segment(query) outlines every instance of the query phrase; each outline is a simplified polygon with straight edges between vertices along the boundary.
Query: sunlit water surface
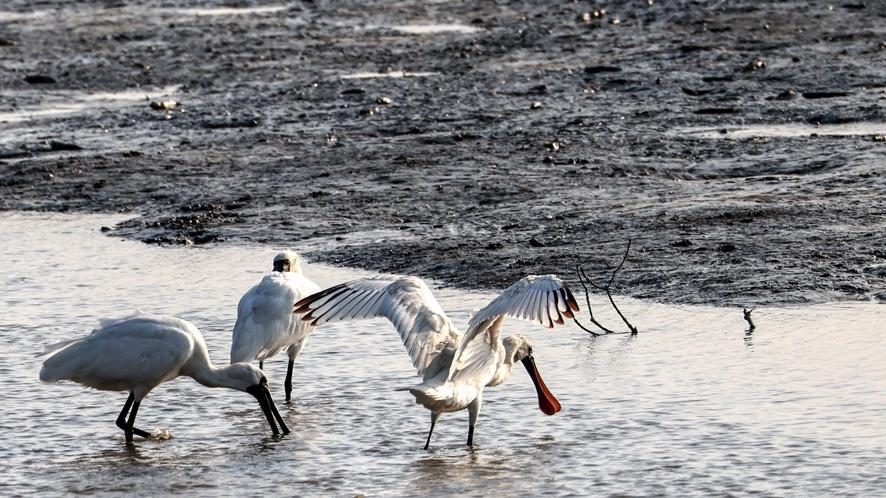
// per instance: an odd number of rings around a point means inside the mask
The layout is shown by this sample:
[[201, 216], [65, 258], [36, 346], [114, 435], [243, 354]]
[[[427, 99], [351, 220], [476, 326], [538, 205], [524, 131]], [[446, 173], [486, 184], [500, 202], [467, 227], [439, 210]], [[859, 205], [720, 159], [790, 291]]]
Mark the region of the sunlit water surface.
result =
[[[465, 447], [467, 412], [444, 415], [435, 432], [431, 452], [422, 450], [430, 415], [396, 388], [416, 381], [411, 364], [391, 326], [381, 319], [320, 328], [296, 365], [294, 404], [280, 406], [293, 434], [273, 439], [255, 401], [243, 392], [204, 388], [186, 377], [161, 386], [143, 402], [138, 421], [143, 429], [170, 428], [173, 438], [126, 445], [114, 421], [126, 397], [123, 393], [91, 391], [76, 385], [43, 385], [37, 379], [41, 359], [33, 355], [48, 344], [88, 333], [99, 316], [122, 315], [136, 309], [188, 318], [203, 331], [215, 362], [225, 364], [238, 297], [268, 269], [275, 247], [163, 248], [105, 237], [98, 229], [115, 221], [109, 218], [0, 213], [0, 389], [0, 495], [124, 494], [301, 495], [659, 495], [882, 495], [886, 486], [886, 366], [883, 334], [886, 315], [883, 305], [847, 304], [756, 310], [757, 331], [747, 334], [740, 310], [667, 306], [629, 301], [624, 307], [640, 328], [640, 335], [591, 338], [573, 326], [551, 332], [511, 319], [506, 329], [531, 336], [541, 372], [564, 408], [552, 418], [539, 412], [530, 380], [521, 368], [507, 384], [487, 391], [473, 452]], [[458, 326], [492, 296], [439, 289], [436, 296]], [[305, 272], [323, 286], [364, 274], [308, 264]], [[279, 401], [286, 357], [265, 363]], [[601, 305], [600, 318], [617, 323]]]

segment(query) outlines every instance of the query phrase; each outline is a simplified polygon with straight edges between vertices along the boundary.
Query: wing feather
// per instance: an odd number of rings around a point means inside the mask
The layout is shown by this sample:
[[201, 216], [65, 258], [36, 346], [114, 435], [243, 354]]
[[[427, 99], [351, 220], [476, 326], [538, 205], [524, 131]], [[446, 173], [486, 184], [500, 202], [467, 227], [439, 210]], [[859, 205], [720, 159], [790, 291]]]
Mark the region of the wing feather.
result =
[[355, 280], [334, 286], [295, 302], [294, 313], [303, 314], [302, 319], [315, 325], [348, 320], [381, 317], [387, 318], [395, 327], [419, 374], [423, 374], [431, 363], [447, 345], [456, 346], [459, 341], [459, 335], [425, 283], [417, 277], [374, 277]]
[[[506, 315], [534, 322], [549, 328], [565, 323], [564, 317], [570, 318], [580, 309], [566, 284], [554, 275], [526, 276], [508, 288], [471, 318], [466, 332], [455, 354], [450, 370], [449, 379], [453, 379], [470, 371], [477, 371], [489, 368], [488, 361], [499, 346], [502, 324]], [[558, 293], [565, 304], [565, 310], [560, 308]]]

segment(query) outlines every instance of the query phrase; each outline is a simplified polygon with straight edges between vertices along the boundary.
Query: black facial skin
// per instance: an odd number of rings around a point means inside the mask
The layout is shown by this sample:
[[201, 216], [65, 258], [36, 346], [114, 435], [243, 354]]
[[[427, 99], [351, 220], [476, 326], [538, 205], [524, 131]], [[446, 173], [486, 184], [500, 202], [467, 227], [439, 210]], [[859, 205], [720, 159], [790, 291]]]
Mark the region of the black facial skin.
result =
[[289, 260], [279, 260], [273, 262], [274, 268], [273, 266], [273, 271], [280, 272], [286, 272], [290, 271], [291, 266]]

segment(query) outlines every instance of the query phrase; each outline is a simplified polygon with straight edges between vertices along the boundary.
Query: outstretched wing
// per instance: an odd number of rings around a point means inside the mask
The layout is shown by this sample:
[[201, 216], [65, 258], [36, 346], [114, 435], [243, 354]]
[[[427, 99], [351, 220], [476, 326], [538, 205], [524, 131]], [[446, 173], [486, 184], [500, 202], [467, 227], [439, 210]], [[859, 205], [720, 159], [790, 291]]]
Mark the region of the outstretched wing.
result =
[[355, 280], [334, 286], [295, 302], [294, 313], [304, 313], [303, 319], [315, 326], [333, 322], [365, 318], [384, 317], [389, 319], [397, 330], [419, 374], [423, 375], [430, 364], [448, 344], [458, 344], [459, 335], [425, 283], [417, 277], [375, 277]]
[[508, 288], [470, 319], [467, 331], [456, 353], [450, 369], [450, 380], [456, 374], [467, 375], [487, 369], [490, 360], [499, 346], [502, 324], [506, 316], [510, 316], [538, 323], [548, 328], [564, 324], [566, 318], [572, 318], [579, 308], [574, 296], [562, 280], [553, 275], [526, 276]]

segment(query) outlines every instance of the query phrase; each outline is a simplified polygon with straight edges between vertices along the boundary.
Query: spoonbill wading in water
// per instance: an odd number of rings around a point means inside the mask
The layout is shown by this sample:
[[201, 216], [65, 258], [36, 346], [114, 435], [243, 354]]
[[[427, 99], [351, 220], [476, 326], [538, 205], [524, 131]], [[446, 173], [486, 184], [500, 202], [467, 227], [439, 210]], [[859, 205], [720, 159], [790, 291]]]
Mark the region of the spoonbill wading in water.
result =
[[[245, 363], [237, 363], [221, 368], [212, 366], [203, 337], [194, 325], [182, 319], [139, 313], [120, 319], [101, 319], [101, 326], [86, 337], [56, 344], [47, 348], [47, 353], [55, 352], [44, 361], [39, 378], [45, 382], [69, 380], [100, 390], [129, 391], [129, 396], [115, 423], [124, 431], [127, 442], [132, 442], [133, 434], [146, 438], [151, 434], [133, 426], [141, 402], [154, 387], [180, 376], [188, 376], [208, 387], [225, 387], [249, 393], [257, 399], [275, 435], [289, 431], [273, 402], [262, 370]], [[279, 431], [274, 419], [281, 425]]]
[[511, 286], [471, 318], [464, 337], [457, 331], [423, 281], [415, 277], [381, 277], [360, 279], [334, 286], [299, 301], [295, 306], [294, 313], [304, 313], [302, 319], [316, 326], [344, 320], [378, 317], [387, 317], [398, 331], [419, 375], [423, 375], [423, 383], [406, 389], [414, 395], [417, 402], [431, 411], [431, 425], [424, 449], [428, 449], [434, 427], [441, 414], [469, 408], [468, 446], [473, 446], [473, 436], [481, 406], [484, 388], [501, 384], [509, 378], [515, 363], [522, 362], [535, 386], [541, 411], [548, 415], [556, 414], [562, 407], [545, 385], [536, 367], [531, 342], [523, 335], [512, 335], [502, 341], [501, 332], [506, 315], [538, 323], [549, 328], [563, 324], [565, 318], [572, 318], [579, 308], [572, 293], [560, 279], [552, 275], [526, 277]]
[[259, 360], [259, 368], [263, 369], [263, 361], [286, 347], [289, 359], [284, 385], [286, 402], [291, 400], [293, 364], [315, 328], [292, 314], [293, 304], [302, 298], [319, 291], [321, 288], [302, 274], [299, 256], [290, 250], [275, 255], [273, 262], [273, 272], [266, 275], [261, 281], [246, 292], [239, 301], [237, 318], [234, 328], [230, 357], [231, 363]]

